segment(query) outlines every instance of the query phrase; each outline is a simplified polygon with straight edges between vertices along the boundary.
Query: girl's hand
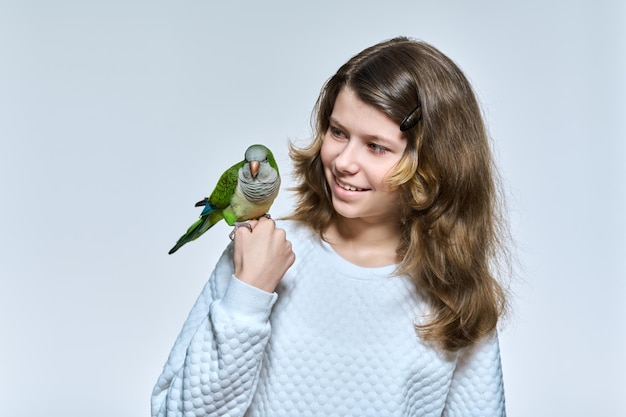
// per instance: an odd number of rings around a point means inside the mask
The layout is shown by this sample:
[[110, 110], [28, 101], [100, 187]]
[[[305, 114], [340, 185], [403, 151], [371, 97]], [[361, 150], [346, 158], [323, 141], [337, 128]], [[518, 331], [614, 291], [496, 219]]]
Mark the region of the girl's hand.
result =
[[252, 220], [248, 221], [252, 228], [252, 232], [246, 227], [237, 228], [234, 233], [234, 274], [236, 278], [246, 283], [268, 292], [273, 292], [286, 272], [295, 260], [295, 255], [292, 250], [292, 245], [286, 238], [286, 234], [284, 230], [276, 227], [274, 221], [262, 216], [259, 220]]

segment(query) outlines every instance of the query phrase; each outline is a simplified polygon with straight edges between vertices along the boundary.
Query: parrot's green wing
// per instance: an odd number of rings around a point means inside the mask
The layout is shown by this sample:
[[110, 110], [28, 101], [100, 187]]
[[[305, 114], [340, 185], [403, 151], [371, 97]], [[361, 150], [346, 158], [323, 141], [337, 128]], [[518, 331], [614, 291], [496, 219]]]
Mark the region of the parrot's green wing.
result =
[[224, 172], [218, 181], [218, 182], [208, 199], [208, 203], [215, 209], [222, 209], [228, 206], [237, 186], [239, 169], [244, 165], [245, 161], [242, 161], [234, 165]]

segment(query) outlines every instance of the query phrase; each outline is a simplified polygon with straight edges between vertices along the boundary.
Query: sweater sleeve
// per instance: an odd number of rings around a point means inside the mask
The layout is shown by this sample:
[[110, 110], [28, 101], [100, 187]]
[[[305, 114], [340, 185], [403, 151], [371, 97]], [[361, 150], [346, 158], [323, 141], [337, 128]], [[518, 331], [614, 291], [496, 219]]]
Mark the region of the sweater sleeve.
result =
[[270, 333], [269, 315], [278, 295], [268, 293], [244, 283], [234, 277], [232, 265], [232, 244], [224, 253], [193, 307], [177, 339], [153, 391], [151, 403], [153, 417], [192, 416], [210, 415], [215, 416], [243, 416], [251, 401], [257, 386], [259, 372]]
[[496, 331], [493, 334], [481, 340], [474, 345], [464, 350], [460, 353], [451, 383], [444, 411], [443, 417], [465, 417], [469, 416], [480, 417], [502, 417], [506, 416], [502, 373], [498, 338]]

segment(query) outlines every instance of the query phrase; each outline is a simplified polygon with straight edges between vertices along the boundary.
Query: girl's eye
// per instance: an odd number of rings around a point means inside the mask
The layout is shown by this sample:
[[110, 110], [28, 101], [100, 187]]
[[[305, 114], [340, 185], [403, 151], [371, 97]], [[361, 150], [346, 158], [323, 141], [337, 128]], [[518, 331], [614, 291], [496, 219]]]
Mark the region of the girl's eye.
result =
[[330, 132], [333, 136], [342, 138], [343, 137], [345, 136], [343, 132], [339, 129], [335, 127], [331, 126], [332, 127], [329, 127]]
[[367, 146], [375, 153], [383, 154], [388, 150], [382, 146], [378, 145], [374, 143], [371, 143]]

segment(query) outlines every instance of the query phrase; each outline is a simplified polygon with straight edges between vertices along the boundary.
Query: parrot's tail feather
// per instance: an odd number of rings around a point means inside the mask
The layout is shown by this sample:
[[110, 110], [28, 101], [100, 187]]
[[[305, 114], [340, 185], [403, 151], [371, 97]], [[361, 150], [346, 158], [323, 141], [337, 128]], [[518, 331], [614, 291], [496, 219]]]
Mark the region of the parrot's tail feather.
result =
[[186, 233], [180, 238], [172, 249], [167, 254], [172, 254], [185, 244], [192, 241], [196, 239], [202, 235], [216, 223], [223, 218], [221, 211], [219, 212], [213, 212], [208, 216], [203, 216], [190, 226]]
[[177, 251], [181, 247], [185, 244], [194, 240], [198, 238], [202, 234], [201, 230], [204, 224], [208, 219], [206, 218], [201, 218], [192, 224], [184, 235], [180, 237], [175, 246], [167, 253], [171, 254]]

